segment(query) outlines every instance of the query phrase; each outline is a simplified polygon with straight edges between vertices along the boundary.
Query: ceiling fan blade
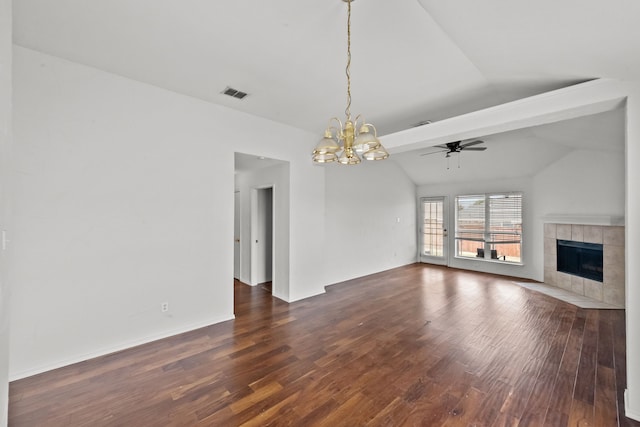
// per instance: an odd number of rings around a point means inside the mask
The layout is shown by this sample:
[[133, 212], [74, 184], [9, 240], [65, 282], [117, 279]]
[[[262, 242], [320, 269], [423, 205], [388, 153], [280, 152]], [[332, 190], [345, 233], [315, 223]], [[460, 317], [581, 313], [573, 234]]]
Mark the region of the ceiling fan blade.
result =
[[484, 141], [480, 140], [475, 140], [473, 141], [472, 141], [460, 144], [460, 147], [463, 148], [472, 146], [484, 143]]
[[464, 147], [460, 148], [465, 150], [463, 151], [483, 151], [487, 149], [487, 147]]
[[448, 146], [444, 144], [442, 144], [433, 146], [434, 147], [446, 149], [450, 149], [449, 148]]
[[419, 155], [422, 156], [436, 154], [444, 152], [446, 152], [449, 150], [447, 149], [445, 150], [440, 150], [432, 152], [427, 153], [423, 153]]

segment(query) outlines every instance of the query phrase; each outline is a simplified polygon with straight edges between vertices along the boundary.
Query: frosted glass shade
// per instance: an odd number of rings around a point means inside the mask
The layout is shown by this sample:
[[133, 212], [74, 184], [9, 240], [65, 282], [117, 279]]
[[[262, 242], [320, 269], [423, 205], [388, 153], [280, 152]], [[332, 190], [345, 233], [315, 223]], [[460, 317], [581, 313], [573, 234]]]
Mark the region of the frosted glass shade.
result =
[[387, 152], [385, 148], [380, 145], [379, 147], [368, 151], [363, 154], [363, 157], [367, 160], [383, 160], [389, 157], [389, 153]]
[[368, 125], [363, 125], [360, 130], [358, 135], [355, 139], [353, 147], [355, 151], [359, 153], [363, 153], [377, 148], [381, 146], [380, 142], [374, 133], [371, 133]]
[[330, 131], [326, 131], [324, 136], [317, 144], [314, 151], [314, 154], [318, 153], [319, 154], [333, 153], [337, 153], [341, 148], [331, 134]]
[[314, 152], [313, 157], [313, 161], [317, 163], [330, 163], [335, 161], [338, 160], [338, 156], [334, 153], [318, 153]]
[[347, 165], [353, 165], [358, 164], [362, 161], [361, 160], [360, 158], [352, 148], [346, 148], [339, 157], [338, 160], [339, 163]]

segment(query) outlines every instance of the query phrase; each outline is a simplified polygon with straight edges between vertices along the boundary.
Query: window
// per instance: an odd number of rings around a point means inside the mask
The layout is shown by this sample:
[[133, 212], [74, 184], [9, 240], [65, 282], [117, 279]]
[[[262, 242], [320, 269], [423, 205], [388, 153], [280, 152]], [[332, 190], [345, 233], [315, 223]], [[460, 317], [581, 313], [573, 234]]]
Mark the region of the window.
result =
[[517, 263], [522, 263], [521, 251], [522, 241], [522, 193], [508, 193], [506, 194], [492, 194], [461, 196], [456, 197], [456, 230], [455, 234], [456, 246], [456, 256]]

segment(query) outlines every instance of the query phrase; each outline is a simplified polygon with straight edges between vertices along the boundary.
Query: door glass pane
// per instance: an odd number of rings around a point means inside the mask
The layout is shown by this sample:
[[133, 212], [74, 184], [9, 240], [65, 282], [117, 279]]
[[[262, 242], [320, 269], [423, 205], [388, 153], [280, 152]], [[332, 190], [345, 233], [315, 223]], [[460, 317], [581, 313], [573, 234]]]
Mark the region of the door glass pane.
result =
[[443, 200], [432, 201], [423, 201], [423, 216], [424, 220], [423, 227], [423, 255], [440, 257], [444, 256], [444, 249]]

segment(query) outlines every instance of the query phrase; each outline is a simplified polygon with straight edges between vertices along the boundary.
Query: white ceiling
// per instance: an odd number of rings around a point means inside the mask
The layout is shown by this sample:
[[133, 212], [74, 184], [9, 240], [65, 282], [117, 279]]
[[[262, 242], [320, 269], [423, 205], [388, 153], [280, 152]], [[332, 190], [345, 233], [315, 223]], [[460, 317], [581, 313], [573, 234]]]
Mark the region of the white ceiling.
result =
[[[199, 0], [113, 0], [101, 2], [74, 0], [14, 0], [14, 43], [151, 84], [320, 134], [331, 116], [343, 117], [346, 104], [346, 4], [340, 0], [297, 0], [224, 2]], [[363, 113], [382, 135], [405, 129], [423, 120], [438, 120], [599, 77], [630, 79], [640, 76], [640, 27], [636, 22], [640, 12], [639, 0], [579, 0], [520, 2], [509, 0], [355, 0], [352, 6], [352, 113]], [[487, 152], [463, 153], [463, 164], [470, 156], [506, 156], [511, 149], [493, 149], [512, 140], [540, 141], [535, 151], [548, 154], [540, 163], [552, 161], [575, 140], [583, 142], [588, 134], [579, 123], [566, 130], [559, 124], [540, 133], [524, 131], [522, 138], [492, 137]], [[228, 85], [250, 94], [242, 101], [220, 94]], [[419, 183], [434, 177], [410, 172], [410, 160], [398, 160]]]

